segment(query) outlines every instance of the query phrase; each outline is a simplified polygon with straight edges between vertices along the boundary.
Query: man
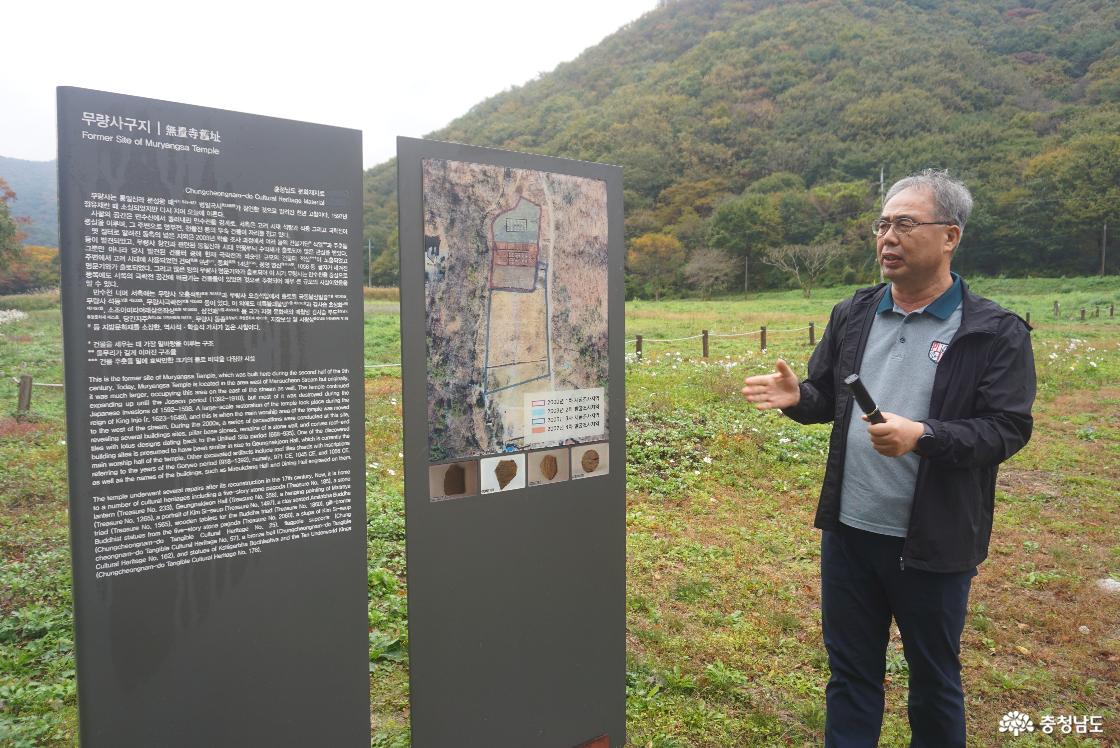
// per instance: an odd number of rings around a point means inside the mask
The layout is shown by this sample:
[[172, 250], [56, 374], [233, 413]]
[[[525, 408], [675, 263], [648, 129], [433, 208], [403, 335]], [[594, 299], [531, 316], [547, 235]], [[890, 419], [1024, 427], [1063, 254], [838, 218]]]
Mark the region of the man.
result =
[[[892, 615], [899, 626], [909, 670], [908, 713], [914, 747], [948, 748], [965, 745], [965, 719], [959, 653], [971, 579], [988, 552], [997, 466], [1021, 448], [1031, 436], [1035, 373], [1028, 326], [1014, 314], [972, 293], [949, 267], [973, 203], [967, 188], [943, 171], [925, 170], [892, 185], [875, 226], [877, 259], [886, 283], [862, 289], [833, 309], [826, 331], [808, 363], [808, 378], [801, 383], [786, 362], [778, 360], [775, 374], [746, 378], [743, 394], [760, 409], [779, 408], [798, 423], [834, 423], [815, 525], [822, 530], [822, 629], [832, 675], [826, 689], [825, 746], [875, 746], [880, 733], [884, 701], [885, 657]], [[843, 379], [857, 372], [883, 412], [885, 423], [871, 424], [857, 414]]]

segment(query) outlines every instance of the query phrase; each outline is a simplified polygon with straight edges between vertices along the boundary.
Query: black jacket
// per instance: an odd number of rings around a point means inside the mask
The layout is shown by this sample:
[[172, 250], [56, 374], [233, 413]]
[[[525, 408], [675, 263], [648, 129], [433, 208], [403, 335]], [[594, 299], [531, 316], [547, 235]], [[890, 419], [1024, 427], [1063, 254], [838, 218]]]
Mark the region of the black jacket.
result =
[[[1035, 394], [1035, 368], [1028, 325], [1020, 318], [991, 301], [970, 293], [962, 280], [962, 313], [960, 326], [936, 368], [927, 420], [934, 437], [934, 447], [920, 460], [908, 532], [900, 565], [929, 571], [956, 572], [973, 568], [986, 558], [992, 527], [997, 467], [1027, 443], [1032, 431], [1031, 409]], [[838, 527], [847, 427], [853, 400], [842, 379], [861, 370], [863, 352], [874, 315], [887, 283], [860, 290], [834, 307], [826, 331], [811, 357], [799, 404], [783, 413], [801, 423], [833, 422], [829, 453], [815, 523], [816, 527], [830, 531]]]

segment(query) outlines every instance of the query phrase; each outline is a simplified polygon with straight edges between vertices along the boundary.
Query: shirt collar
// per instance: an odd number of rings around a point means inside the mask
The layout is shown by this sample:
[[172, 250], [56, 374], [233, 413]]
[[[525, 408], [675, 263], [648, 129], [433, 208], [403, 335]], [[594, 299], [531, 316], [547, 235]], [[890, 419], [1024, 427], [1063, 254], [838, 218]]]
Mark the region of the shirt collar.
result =
[[[960, 304], [963, 296], [960, 276], [954, 272], [950, 272], [953, 279], [951, 287], [935, 300], [921, 310], [914, 310], [918, 312], [926, 312], [941, 320], [947, 319]], [[895, 306], [890, 286], [888, 286], [876, 310], [877, 314], [894, 310]]]

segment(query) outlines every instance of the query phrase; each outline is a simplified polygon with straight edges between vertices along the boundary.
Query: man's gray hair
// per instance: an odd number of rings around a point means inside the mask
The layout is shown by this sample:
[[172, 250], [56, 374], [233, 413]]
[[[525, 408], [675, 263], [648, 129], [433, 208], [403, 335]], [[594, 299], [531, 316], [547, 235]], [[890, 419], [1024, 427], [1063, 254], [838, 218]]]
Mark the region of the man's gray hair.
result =
[[884, 204], [905, 189], [913, 188], [928, 191], [933, 197], [937, 213], [936, 220], [950, 222], [959, 226], [962, 231], [970, 215], [973, 204], [973, 199], [969, 190], [962, 182], [951, 177], [948, 170], [924, 169], [894, 183], [885, 195]]

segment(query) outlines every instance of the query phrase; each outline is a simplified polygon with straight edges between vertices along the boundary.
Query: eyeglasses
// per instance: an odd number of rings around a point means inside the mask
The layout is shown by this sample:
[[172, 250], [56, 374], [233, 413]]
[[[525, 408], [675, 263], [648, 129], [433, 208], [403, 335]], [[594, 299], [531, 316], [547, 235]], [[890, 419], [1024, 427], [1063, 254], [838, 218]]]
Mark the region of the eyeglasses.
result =
[[904, 216], [893, 221], [884, 218], [880, 218], [875, 221], [872, 226], [873, 232], [880, 237], [885, 236], [891, 228], [893, 226], [897, 235], [906, 235], [912, 232], [916, 227], [924, 225], [958, 225], [953, 222], [918, 222]]

